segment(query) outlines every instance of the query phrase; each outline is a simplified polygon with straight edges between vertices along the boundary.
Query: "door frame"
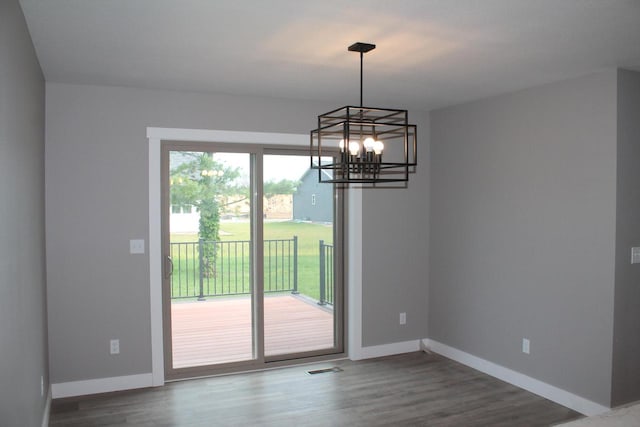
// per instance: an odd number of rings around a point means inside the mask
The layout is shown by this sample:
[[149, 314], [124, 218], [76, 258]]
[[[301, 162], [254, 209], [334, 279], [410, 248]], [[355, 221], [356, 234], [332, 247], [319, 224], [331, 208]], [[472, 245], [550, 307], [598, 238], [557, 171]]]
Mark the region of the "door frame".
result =
[[[148, 127], [146, 134], [149, 145], [148, 157], [149, 173], [149, 264], [150, 326], [152, 385], [159, 386], [165, 384], [164, 361], [162, 299], [162, 278], [163, 272], [161, 206], [162, 195], [161, 182], [161, 142], [168, 140], [178, 141], [243, 143], [247, 144], [292, 146], [298, 148], [308, 146], [310, 136], [303, 134], [294, 134], [171, 128]], [[343, 288], [344, 305], [343, 321], [346, 325], [343, 341], [344, 348], [342, 353], [305, 359], [301, 363], [345, 357], [348, 351], [349, 358], [356, 360], [363, 358], [362, 337], [362, 226], [360, 219], [362, 212], [362, 189], [351, 189], [347, 194], [348, 209], [345, 209], [345, 224], [349, 232], [345, 237], [345, 254], [349, 254], [350, 265], [345, 261], [344, 283]], [[274, 367], [292, 364], [291, 360], [269, 363]]]

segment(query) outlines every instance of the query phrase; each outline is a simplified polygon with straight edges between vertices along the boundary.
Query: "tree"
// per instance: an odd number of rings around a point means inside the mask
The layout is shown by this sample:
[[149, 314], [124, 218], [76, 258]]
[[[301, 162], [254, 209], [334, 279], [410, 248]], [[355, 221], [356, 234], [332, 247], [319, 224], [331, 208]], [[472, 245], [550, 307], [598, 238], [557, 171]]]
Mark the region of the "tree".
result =
[[263, 192], [266, 198], [270, 198], [276, 195], [285, 194], [292, 194], [296, 191], [299, 181], [283, 179], [279, 181], [268, 181], [264, 183], [263, 188]]
[[215, 275], [216, 249], [216, 243], [219, 239], [221, 198], [231, 194], [238, 194], [242, 189], [233, 183], [240, 175], [239, 169], [229, 167], [222, 163], [215, 160], [212, 153], [194, 152], [171, 152], [170, 191], [171, 204], [181, 206], [191, 205], [196, 207], [200, 213], [199, 226], [199, 239], [205, 242], [201, 246], [204, 274], [208, 277]]

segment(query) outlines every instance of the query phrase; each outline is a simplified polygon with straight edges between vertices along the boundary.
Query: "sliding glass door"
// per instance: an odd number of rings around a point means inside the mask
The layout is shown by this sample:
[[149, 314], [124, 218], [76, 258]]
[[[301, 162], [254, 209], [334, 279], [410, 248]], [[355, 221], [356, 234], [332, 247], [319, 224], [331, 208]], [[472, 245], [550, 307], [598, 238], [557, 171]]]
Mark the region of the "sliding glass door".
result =
[[270, 362], [342, 352], [341, 245], [334, 245], [341, 233], [339, 217], [341, 204], [332, 185], [317, 183], [317, 170], [309, 170], [309, 156], [296, 151], [243, 145], [217, 144], [191, 144], [175, 142], [163, 144], [163, 246], [165, 269], [163, 300], [165, 351], [165, 373], [168, 379], [263, 367]]
[[170, 333], [169, 337], [171, 370], [254, 360], [256, 353], [254, 342], [255, 328], [252, 314], [253, 296], [251, 256], [254, 246], [252, 237], [250, 184], [251, 168], [251, 153], [175, 149], [168, 151], [168, 232], [165, 237], [168, 243], [167, 258], [171, 270], [165, 297]]
[[333, 185], [318, 184], [317, 171], [309, 169], [309, 157], [304, 155], [265, 154], [263, 167], [264, 293], [264, 320], [265, 356], [272, 359], [321, 352], [334, 348], [336, 344], [333, 271], [334, 214], [335, 210]]

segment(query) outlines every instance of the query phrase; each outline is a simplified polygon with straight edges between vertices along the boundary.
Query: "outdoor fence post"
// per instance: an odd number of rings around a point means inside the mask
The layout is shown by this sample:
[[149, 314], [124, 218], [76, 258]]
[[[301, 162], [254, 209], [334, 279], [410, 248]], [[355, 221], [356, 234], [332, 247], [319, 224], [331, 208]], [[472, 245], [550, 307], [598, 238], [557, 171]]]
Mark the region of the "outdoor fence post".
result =
[[293, 287], [292, 294], [299, 294], [298, 287], [298, 236], [293, 235]]
[[205, 301], [203, 289], [204, 276], [203, 269], [204, 256], [203, 255], [203, 239], [200, 238], [198, 243], [199, 253], [199, 292], [198, 301]]
[[319, 275], [320, 295], [318, 305], [326, 305], [326, 298], [325, 291], [326, 293], [325, 284], [325, 259], [324, 244], [324, 240], [319, 240], [319, 262], [320, 266]]

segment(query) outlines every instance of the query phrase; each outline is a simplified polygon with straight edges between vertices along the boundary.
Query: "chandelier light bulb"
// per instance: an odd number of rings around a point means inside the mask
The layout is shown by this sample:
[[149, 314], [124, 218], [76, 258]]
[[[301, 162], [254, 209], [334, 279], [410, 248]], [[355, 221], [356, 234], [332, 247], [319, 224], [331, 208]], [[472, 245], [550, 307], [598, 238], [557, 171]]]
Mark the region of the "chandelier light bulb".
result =
[[344, 152], [345, 150], [345, 140], [343, 139], [342, 138], [339, 142], [339, 147], [341, 152]]
[[383, 150], [384, 150], [384, 144], [382, 141], [378, 140], [376, 140], [373, 145], [373, 150], [376, 155], [381, 155]]
[[360, 146], [358, 142], [354, 141], [350, 141], [348, 145], [349, 147], [349, 151], [352, 156], [356, 156], [358, 155], [360, 150]]
[[366, 152], [370, 152], [374, 150], [375, 142], [376, 142], [372, 137], [368, 137], [364, 140], [363, 145]]

